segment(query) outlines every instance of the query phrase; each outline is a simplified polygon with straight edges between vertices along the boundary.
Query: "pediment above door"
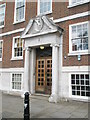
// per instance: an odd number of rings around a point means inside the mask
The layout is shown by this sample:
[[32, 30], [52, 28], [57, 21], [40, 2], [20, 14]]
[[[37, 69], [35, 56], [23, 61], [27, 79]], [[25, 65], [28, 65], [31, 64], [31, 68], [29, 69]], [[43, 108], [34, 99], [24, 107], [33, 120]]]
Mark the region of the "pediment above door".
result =
[[61, 33], [62, 33], [63, 29], [58, 26], [50, 19], [46, 16], [42, 15], [44, 16], [37, 16], [37, 17], [30, 20], [27, 26], [21, 36], [21, 38], [33, 37], [36, 36], [44, 34], [52, 33], [58, 31]]

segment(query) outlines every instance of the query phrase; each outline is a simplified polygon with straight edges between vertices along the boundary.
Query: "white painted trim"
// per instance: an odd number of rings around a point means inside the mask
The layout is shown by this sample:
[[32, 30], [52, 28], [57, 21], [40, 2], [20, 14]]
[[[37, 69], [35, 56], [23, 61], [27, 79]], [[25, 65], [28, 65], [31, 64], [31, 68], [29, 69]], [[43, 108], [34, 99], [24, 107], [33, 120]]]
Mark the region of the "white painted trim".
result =
[[67, 74], [69, 75], [68, 80], [69, 78], [68, 82], [69, 80], [69, 97], [70, 99], [72, 95], [71, 92], [72, 94], [71, 87], [71, 73]]
[[41, 33], [32, 34], [30, 35], [31, 34], [26, 35], [23, 37], [20, 38], [24, 38], [22, 39], [32, 37], [39, 36], [51, 33], [57, 32], [57, 29], [52, 29], [54, 30], [46, 31], [45, 31]]
[[10, 73], [15, 72], [24, 73], [24, 68], [0, 68], [0, 73]]
[[[90, 54], [89, 46], [88, 48], [88, 50], [84, 50], [76, 51], [72, 51], [72, 40], [71, 42], [72, 37], [71, 39], [72, 31], [71, 29], [73, 25], [74, 26], [81, 25], [87, 23], [88, 25], [88, 31], [89, 29], [89, 21], [84, 21], [86, 22], [81, 22], [73, 24], [70, 24], [69, 27], [69, 52], [68, 56], [77, 55], [81, 55]], [[88, 34], [88, 42], [89, 40], [90, 39], [89, 36], [89, 32]], [[88, 43], [88, 47], [89, 45], [89, 42]]]
[[2, 28], [4, 28], [5, 23], [4, 21], [4, 25], [0, 26], [0, 30]]
[[[73, 73], [78, 72], [88, 72], [86, 73], [90, 72], [90, 66], [69, 66], [67, 67], [62, 67], [62, 71], [63, 73], [67, 72], [65, 73], [72, 72], [70, 73], [75, 72]], [[19, 73], [23, 72], [24, 74], [24, 68], [23, 67], [21, 68], [0, 68], [0, 73], [8, 72], [9, 73], [13, 71], [14, 72], [21, 72]]]
[[90, 72], [90, 66], [70, 66], [68, 67], [62, 67], [62, 73], [69, 73], [69, 72], [73, 73], [74, 71], [74, 73], [77, 72], [75, 73], [80, 72], [88, 72], [86, 73]]
[[26, 21], [25, 20], [24, 18], [22, 21], [14, 22], [13, 25], [18, 24]]
[[19, 60], [17, 61], [23, 60], [23, 56], [21, 57], [17, 57], [11, 58], [11, 61], [16, 61]]
[[13, 34], [24, 31], [25, 28], [21, 28], [19, 29], [18, 29], [4, 33], [2, 33], [1, 32], [0, 37]]
[[73, 26], [80, 25], [84, 24], [89, 22], [90, 21], [87, 21], [83, 22], [79, 22], [74, 24], [70, 24], [71, 28]]
[[85, 4], [89, 2], [90, 2], [89, 0], [84, 0], [86, 1], [82, 0], [83, 1], [79, 2], [72, 4], [71, 1], [73, 0], [69, 0], [69, 4], [68, 8], [74, 7]]
[[0, 63], [2, 60], [2, 58], [0, 58]]
[[2, 41], [2, 58], [0, 58], [0, 61], [2, 61], [3, 55], [3, 40], [0, 40], [1, 43]]
[[52, 13], [52, 0], [51, 1], [51, 7], [50, 11], [44, 13], [40, 13], [40, 0], [36, 1], [38, 2], [37, 5], [37, 15], [48, 14]]
[[55, 24], [56, 23], [64, 22], [65, 21], [74, 19], [82, 17], [89, 16], [90, 15], [90, 11], [85, 12], [81, 13], [80, 13], [69, 16], [58, 19], [54, 20]]
[[76, 53], [76, 51], [69, 53], [68, 52], [68, 56], [72, 56], [79, 55], [89, 55], [90, 53], [87, 49], [86, 51], [77, 51]]
[[2, 4], [0, 6], [1, 8], [4, 4], [5, 5], [5, 9], [4, 12], [5, 10], [4, 15], [4, 25], [0, 26], [0, 28], [3, 28], [5, 25], [5, 17], [6, 7], [6, 3]]
[[[52, 21], [55, 23], [65, 22], [63, 21], [65, 21], [74, 19], [82, 17], [89, 16], [90, 15], [90, 11], [85, 12], [81, 13], [80, 13], [69, 16], [58, 19]], [[18, 29], [4, 33], [2, 33], [1, 32], [0, 37], [12, 34], [14, 34], [19, 32], [23, 32], [25, 28], [21, 28], [19, 29]]]
[[17, 0], [15, 0], [15, 4], [14, 13], [14, 23], [12, 24], [15, 24], [20, 23], [25, 21], [25, 14], [26, 4], [26, 0], [25, 0], [25, 4], [24, 13], [24, 18], [22, 20], [18, 21], [16, 21], [16, 6]]
[[15, 39], [20, 38], [20, 36], [15, 36], [14, 38], [13, 36], [12, 48], [12, 56], [11, 60], [22, 60], [23, 58], [23, 48], [22, 51], [22, 56], [16, 56], [15, 58], [14, 53], [14, 51]]

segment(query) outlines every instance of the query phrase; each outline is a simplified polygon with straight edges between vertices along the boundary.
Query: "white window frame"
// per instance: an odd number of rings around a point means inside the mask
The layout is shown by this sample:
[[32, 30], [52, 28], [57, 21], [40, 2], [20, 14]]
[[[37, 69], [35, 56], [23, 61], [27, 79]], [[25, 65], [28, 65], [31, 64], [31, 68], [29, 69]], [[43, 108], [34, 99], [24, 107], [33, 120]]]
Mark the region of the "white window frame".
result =
[[6, 3], [2, 4], [0, 6], [1, 8], [4, 4], [5, 7], [4, 12], [4, 25], [1, 25], [0, 28], [3, 28], [5, 25], [5, 15], [6, 7]]
[[[11, 80], [10, 84], [11, 88], [11, 91], [22, 91], [22, 90], [23, 86], [22, 88], [23, 82], [23, 73], [17, 72], [19, 73], [15, 72], [13, 73], [11, 73]], [[22, 75], [21, 84], [21, 89], [13, 89], [12, 86], [12, 75], [14, 74], [21, 74]]]
[[40, 0], [38, 0], [37, 11], [37, 15], [49, 14], [52, 13], [52, 0], [51, 1], [51, 7], [50, 11], [48, 11], [44, 13], [40, 13]]
[[90, 2], [89, 0], [84, 0], [86, 1], [83, 0], [79, 2], [77, 2], [73, 4], [72, 5], [72, 0], [69, 0], [69, 4], [68, 8], [74, 7], [80, 5], [82, 5], [86, 3]]
[[26, 4], [26, 0], [23, 1], [25, 1], [24, 14], [24, 18], [18, 21], [16, 21], [16, 10], [17, 0], [15, 0], [15, 4], [14, 17], [14, 23], [12, 24], [15, 24], [20, 23], [25, 21], [25, 16]]
[[[14, 49], [15, 43], [15, 39], [20, 38], [20, 36], [15, 36], [17, 37], [13, 37], [12, 48], [12, 56], [11, 60], [22, 60], [23, 58], [23, 47], [22, 50], [22, 56], [16, 56], [15, 58], [14, 53]], [[24, 42], [24, 41], [23, 40], [23, 42]]]
[[72, 87], [71, 82], [71, 75], [73, 74], [77, 75], [76, 74], [82, 75], [80, 74], [85, 74], [83, 75], [88, 74], [90, 75], [90, 73], [88, 72], [75, 72], [73, 73], [69, 73], [69, 98], [73, 99], [74, 100], [78, 100], [82, 101], [83, 100], [88, 101], [88, 98], [90, 98], [86, 96], [82, 96], [72, 95], [72, 90], [71, 85]]
[[2, 61], [3, 55], [3, 40], [0, 40], [1, 43], [2, 41], [2, 58], [0, 58], [0, 61]]
[[[69, 25], [69, 52], [68, 56], [75, 55], [81, 55], [90, 54], [90, 34], [89, 36], [90, 32], [89, 28], [90, 24], [89, 21], [84, 21], [86, 22], [82, 22], [74, 24]], [[71, 38], [72, 30], [72, 26], [75, 26], [84, 24], [87, 23], [88, 25], [88, 50], [82, 50], [76, 51], [72, 51], [72, 43]]]

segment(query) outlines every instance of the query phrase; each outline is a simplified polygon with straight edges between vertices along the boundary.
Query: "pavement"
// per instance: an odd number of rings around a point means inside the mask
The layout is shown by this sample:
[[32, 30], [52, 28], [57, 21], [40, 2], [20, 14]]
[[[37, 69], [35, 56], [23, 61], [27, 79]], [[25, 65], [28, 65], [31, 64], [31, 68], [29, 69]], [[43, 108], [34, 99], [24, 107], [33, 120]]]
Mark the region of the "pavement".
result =
[[[82, 118], [86, 119], [86, 118], [88, 119], [89, 112], [88, 109], [88, 103], [86, 102], [70, 101], [61, 101], [58, 103], [49, 103], [48, 100], [48, 96], [44, 97], [45, 96], [32, 96], [31, 95], [29, 104], [30, 106], [30, 118], [66, 118], [68, 120], [71, 118]], [[2, 94], [2, 96], [0, 93], [1, 97], [0, 95], [0, 120], [2, 116], [2, 118], [9, 118], [8, 120], [11, 118], [12, 118], [12, 120], [15, 118], [23, 118], [24, 110], [24, 99], [23, 99], [19, 96], [15, 96], [6, 94]]]

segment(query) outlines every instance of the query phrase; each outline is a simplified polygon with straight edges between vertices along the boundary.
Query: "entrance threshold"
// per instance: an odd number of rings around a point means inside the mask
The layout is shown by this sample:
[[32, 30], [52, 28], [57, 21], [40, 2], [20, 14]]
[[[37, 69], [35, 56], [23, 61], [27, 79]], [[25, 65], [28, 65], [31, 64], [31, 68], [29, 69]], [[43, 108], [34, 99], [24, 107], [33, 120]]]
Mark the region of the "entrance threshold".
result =
[[47, 99], [51, 96], [49, 95], [36, 93], [29, 96], [33, 99], [40, 99], [43, 100], [41, 99], [47, 100], [49, 100]]

